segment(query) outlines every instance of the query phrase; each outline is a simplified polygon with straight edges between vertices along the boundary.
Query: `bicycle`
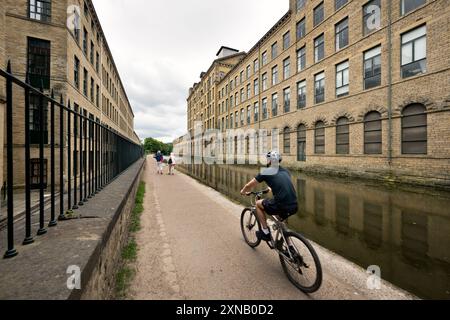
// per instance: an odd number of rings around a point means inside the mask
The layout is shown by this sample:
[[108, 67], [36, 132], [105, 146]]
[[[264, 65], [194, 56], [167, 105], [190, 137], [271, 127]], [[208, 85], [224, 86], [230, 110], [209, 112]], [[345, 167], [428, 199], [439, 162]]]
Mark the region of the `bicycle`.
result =
[[[314, 293], [320, 289], [322, 282], [322, 267], [318, 255], [308, 240], [300, 234], [289, 229], [281, 218], [277, 217], [272, 217], [268, 220], [273, 224], [269, 226], [275, 233], [272, 232], [272, 240], [267, 243], [269, 248], [278, 252], [281, 264], [284, 272], [289, 280], [300, 290], [305, 293]], [[256, 215], [256, 202], [262, 199], [263, 195], [269, 193], [270, 190], [255, 192], [249, 192], [248, 196], [255, 195], [254, 199], [251, 203], [251, 207], [244, 209], [241, 216], [241, 228], [245, 241], [250, 247], [255, 249], [260, 245], [261, 241], [256, 235], [256, 231], [261, 230], [261, 226]]]

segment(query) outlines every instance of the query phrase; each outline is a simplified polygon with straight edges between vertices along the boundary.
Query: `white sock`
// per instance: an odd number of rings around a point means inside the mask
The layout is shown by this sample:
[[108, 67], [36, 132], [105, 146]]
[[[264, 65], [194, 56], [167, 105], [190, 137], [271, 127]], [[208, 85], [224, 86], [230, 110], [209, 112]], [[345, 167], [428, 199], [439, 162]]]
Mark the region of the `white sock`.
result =
[[267, 228], [263, 228], [262, 230], [266, 236], [267, 235], [270, 234], [270, 230]]

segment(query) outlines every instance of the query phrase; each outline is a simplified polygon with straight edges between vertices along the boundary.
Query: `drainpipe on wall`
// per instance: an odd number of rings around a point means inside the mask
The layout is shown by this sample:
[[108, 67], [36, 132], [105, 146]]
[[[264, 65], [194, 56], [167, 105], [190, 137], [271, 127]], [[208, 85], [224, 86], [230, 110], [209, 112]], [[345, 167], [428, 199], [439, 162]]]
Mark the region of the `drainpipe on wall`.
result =
[[387, 98], [388, 116], [388, 163], [390, 167], [392, 163], [392, 103], [392, 4], [389, 0], [388, 9], [388, 94]]

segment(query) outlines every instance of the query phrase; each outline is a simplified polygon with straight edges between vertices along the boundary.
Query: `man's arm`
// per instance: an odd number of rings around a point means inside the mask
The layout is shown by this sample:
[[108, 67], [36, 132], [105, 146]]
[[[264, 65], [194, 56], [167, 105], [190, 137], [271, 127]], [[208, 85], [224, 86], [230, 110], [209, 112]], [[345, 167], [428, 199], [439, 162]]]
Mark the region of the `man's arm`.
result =
[[243, 195], [246, 195], [247, 193], [252, 191], [259, 183], [254, 177], [245, 187], [241, 190], [241, 194]]

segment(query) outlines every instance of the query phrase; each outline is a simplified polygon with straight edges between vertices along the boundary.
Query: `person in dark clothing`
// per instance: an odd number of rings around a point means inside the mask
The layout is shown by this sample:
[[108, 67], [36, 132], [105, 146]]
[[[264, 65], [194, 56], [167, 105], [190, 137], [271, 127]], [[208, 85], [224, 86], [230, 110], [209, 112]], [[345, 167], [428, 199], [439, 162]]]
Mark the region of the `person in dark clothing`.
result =
[[278, 216], [281, 220], [285, 220], [290, 216], [296, 214], [298, 210], [298, 204], [296, 191], [292, 182], [290, 172], [279, 165], [281, 163], [282, 159], [281, 155], [275, 151], [267, 153], [267, 169], [264, 170], [248, 183], [241, 191], [241, 195], [247, 195], [260, 183], [265, 182], [269, 187], [274, 197], [270, 199], [259, 200], [256, 204], [257, 217], [262, 227], [262, 231], [257, 231], [258, 238], [265, 241], [270, 241], [271, 239], [270, 231], [267, 225], [266, 214], [273, 216]]

